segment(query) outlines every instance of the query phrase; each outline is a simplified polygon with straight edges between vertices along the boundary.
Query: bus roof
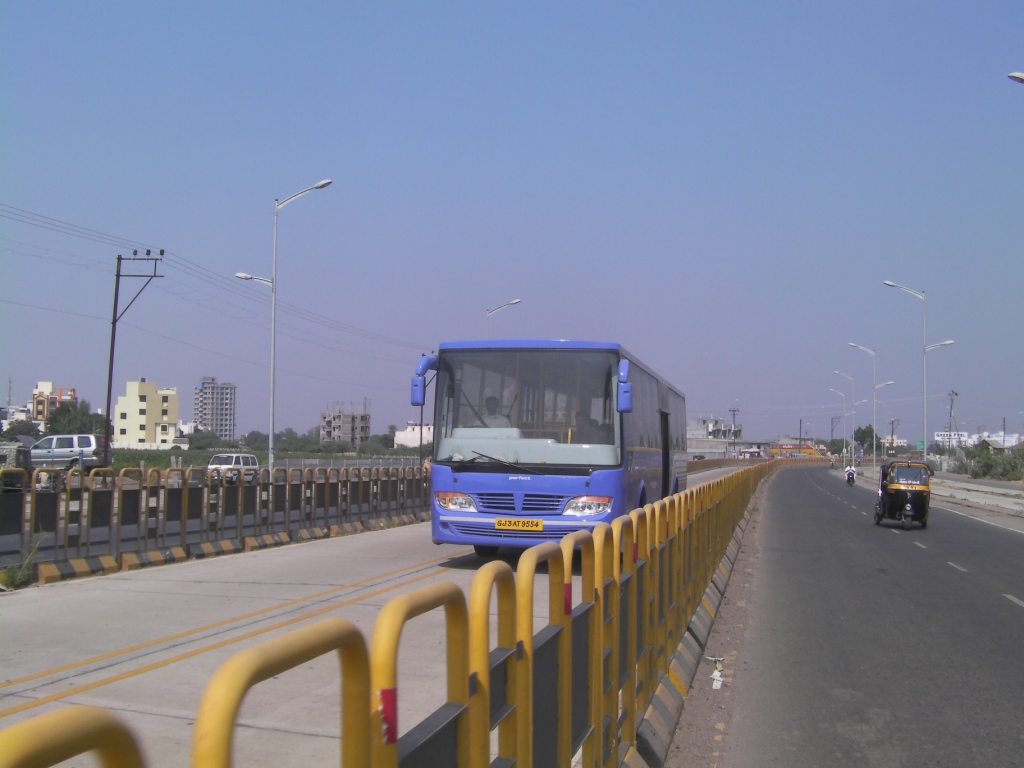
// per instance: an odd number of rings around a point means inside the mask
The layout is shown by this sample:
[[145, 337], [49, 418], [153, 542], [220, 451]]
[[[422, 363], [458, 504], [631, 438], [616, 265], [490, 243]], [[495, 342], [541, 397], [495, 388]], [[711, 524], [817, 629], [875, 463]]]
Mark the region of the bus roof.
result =
[[623, 351], [622, 347], [618, 343], [559, 339], [484, 339], [482, 340], [466, 340], [443, 342], [439, 345], [440, 350], [449, 349], [523, 348], [532, 349], [597, 349]]

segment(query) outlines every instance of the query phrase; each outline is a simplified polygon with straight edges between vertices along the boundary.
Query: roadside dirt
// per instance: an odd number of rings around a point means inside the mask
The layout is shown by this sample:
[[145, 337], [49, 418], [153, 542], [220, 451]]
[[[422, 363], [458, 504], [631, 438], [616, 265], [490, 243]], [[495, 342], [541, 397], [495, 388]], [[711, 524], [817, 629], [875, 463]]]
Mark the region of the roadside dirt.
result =
[[[685, 701], [683, 713], [665, 762], [666, 768], [702, 766], [713, 768], [723, 765], [732, 721], [732, 691], [736, 677], [742, 673], [744, 654], [760, 550], [759, 536], [761, 508], [764, 496], [771, 481], [771, 476], [758, 490], [750, 506], [751, 518], [743, 543], [694, 681]], [[714, 690], [712, 676], [719, 664], [723, 682], [720, 689]]]

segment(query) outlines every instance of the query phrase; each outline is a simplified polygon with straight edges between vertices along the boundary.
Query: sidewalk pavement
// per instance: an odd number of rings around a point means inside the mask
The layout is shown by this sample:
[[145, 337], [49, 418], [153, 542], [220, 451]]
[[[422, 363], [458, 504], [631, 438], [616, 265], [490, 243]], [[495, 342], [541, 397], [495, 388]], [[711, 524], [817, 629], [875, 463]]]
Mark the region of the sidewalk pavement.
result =
[[[940, 497], [966, 505], [995, 509], [1010, 515], [1024, 518], [1024, 486], [1018, 483], [1006, 483], [999, 487], [992, 485], [975, 483], [968, 480], [953, 480], [947, 477], [933, 477], [931, 481], [932, 497]], [[876, 482], [876, 477], [870, 465], [863, 465], [858, 469], [861, 475]]]

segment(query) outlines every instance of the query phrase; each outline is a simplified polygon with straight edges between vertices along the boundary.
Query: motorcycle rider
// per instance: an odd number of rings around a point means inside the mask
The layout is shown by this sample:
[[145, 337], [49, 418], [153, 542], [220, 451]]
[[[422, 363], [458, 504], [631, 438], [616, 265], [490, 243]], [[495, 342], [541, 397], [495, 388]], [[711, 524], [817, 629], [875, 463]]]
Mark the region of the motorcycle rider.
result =
[[844, 470], [846, 478], [848, 483], [855, 477], [856, 471], [852, 465], [848, 464], [847, 465]]

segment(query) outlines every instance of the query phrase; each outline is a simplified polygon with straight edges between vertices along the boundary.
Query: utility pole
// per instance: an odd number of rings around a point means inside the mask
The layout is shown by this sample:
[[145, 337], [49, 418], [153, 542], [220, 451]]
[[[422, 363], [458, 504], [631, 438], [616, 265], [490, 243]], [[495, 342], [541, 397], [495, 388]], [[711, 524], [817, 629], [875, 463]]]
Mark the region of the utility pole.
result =
[[736, 457], [736, 415], [739, 411], [738, 407], [733, 407], [729, 409], [732, 415], [732, 427], [733, 449], [733, 456]]
[[900, 419], [894, 418], [890, 420], [891, 431], [890, 440], [890, 448], [893, 452], [893, 455], [895, 455], [895, 428], [899, 425]]
[[[138, 250], [134, 250], [132, 257], [117, 256], [117, 261], [111, 330], [108, 370], [108, 378], [104, 416], [106, 421], [105, 428], [105, 440], [103, 462], [105, 466], [109, 465], [110, 459], [112, 432], [111, 404], [116, 328], [117, 322], [128, 310], [152, 279], [164, 276], [156, 274], [157, 262], [161, 261], [165, 251], [160, 248], [159, 257], [151, 257], [151, 250], [147, 249], [144, 257], [138, 257]], [[121, 277], [129, 277], [148, 278], [122, 312], [118, 313], [119, 289]], [[145, 261], [152, 262], [153, 268], [153, 274], [121, 274], [122, 261]]]
[[834, 441], [834, 428], [838, 423], [841, 417], [831, 417], [830, 438], [830, 442]]
[[955, 390], [951, 390], [949, 394], [950, 400], [949, 423], [947, 433], [947, 460], [951, 451], [953, 422], [953, 414], [954, 402], [958, 394]]

